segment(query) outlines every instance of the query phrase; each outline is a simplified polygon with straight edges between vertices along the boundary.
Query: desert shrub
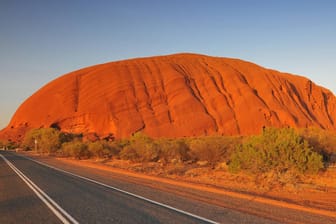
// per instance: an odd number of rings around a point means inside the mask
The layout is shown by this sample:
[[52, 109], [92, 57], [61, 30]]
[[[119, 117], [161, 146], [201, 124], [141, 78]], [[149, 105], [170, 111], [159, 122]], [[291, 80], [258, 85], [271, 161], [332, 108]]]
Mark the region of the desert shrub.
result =
[[140, 158], [142, 162], [149, 162], [158, 161], [159, 157], [159, 149], [156, 143], [154, 142], [148, 142], [144, 144], [142, 143], [137, 143], [132, 147], [135, 147], [136, 151]]
[[336, 154], [336, 134], [333, 132], [328, 131], [318, 128], [310, 127], [312, 128], [302, 129], [300, 132], [303, 137], [308, 141], [309, 145], [311, 145], [315, 151], [323, 155], [323, 158], [326, 163], [330, 162], [331, 163], [336, 163], [336, 158], [332, 156]]
[[81, 141], [83, 137], [84, 136], [80, 133], [78, 133], [80, 134], [76, 133], [60, 132], [59, 139], [61, 143], [62, 144], [66, 142], [77, 141], [75, 140]]
[[88, 150], [93, 157], [102, 158], [110, 157], [109, 156], [109, 152], [108, 147], [107, 149], [102, 141], [94, 141], [96, 142], [92, 142], [88, 143]]
[[190, 158], [189, 153], [189, 148], [187, 144], [181, 139], [177, 140], [171, 139], [160, 139], [156, 141], [157, 146], [158, 144], [159, 152], [159, 159], [165, 162], [170, 162], [174, 161], [181, 162], [188, 160]]
[[12, 141], [8, 141], [6, 146], [8, 150], [9, 149], [10, 150], [15, 149], [20, 147], [20, 145], [16, 142]]
[[62, 152], [64, 156], [68, 156], [73, 157], [77, 159], [85, 159], [90, 157], [91, 155], [87, 145], [83, 142], [76, 140], [78, 141], [67, 142], [62, 144]]
[[266, 128], [261, 135], [248, 138], [245, 142], [238, 146], [236, 152], [233, 153], [229, 165], [229, 170], [233, 172], [237, 172], [241, 170], [246, 170], [252, 173], [257, 174], [271, 171], [275, 171], [278, 173], [284, 173], [288, 171], [296, 171], [300, 173], [315, 173], [323, 167], [322, 156], [313, 150], [306, 140], [303, 139], [294, 129], [290, 128], [277, 129], [273, 128]]
[[121, 151], [120, 151], [119, 155], [120, 159], [125, 160], [137, 161], [139, 160], [139, 156], [136, 151], [132, 146], [128, 145], [126, 145], [126, 147], [125, 145]]
[[9, 144], [10, 146], [10, 141], [6, 140], [0, 140], [0, 149], [5, 148], [7, 149], [8, 147]]
[[91, 155], [98, 158], [110, 158], [113, 156], [118, 154], [120, 150], [118, 145], [114, 143], [105, 141], [106, 140], [99, 140], [101, 141], [97, 141], [88, 143], [88, 149]]
[[5, 149], [10, 150], [18, 148], [20, 146], [17, 143], [10, 140], [0, 140], [0, 149], [4, 148]]
[[[141, 132], [136, 132], [130, 139], [130, 144], [127, 148], [129, 147], [133, 149], [136, 153], [137, 157], [136, 160], [143, 162], [148, 162], [157, 161], [159, 158], [159, 149], [156, 143], [149, 137], [143, 133]], [[126, 149], [130, 151], [132, 150], [128, 149]]]
[[54, 153], [59, 149], [61, 145], [60, 138], [60, 133], [57, 129], [49, 128], [41, 128], [39, 129], [33, 129], [27, 132], [21, 145], [25, 150], [31, 150], [35, 149], [35, 139], [37, 142], [37, 148], [38, 152], [47, 153]]
[[104, 139], [104, 143], [105, 147], [107, 147], [109, 151], [109, 155], [110, 157], [114, 156], [118, 156], [122, 148], [122, 147], [119, 142], [115, 141], [105, 141]]
[[114, 141], [120, 148], [124, 148], [125, 146], [130, 145], [130, 140], [128, 139], [121, 139]]
[[237, 144], [238, 139], [233, 137], [223, 137], [212, 136], [208, 137], [205, 137], [192, 139], [189, 141], [189, 145], [191, 152], [192, 157], [196, 160], [201, 161], [207, 161], [210, 165], [214, 166], [218, 163], [224, 161], [226, 161], [225, 162], [229, 160], [229, 156], [234, 150], [234, 145]]

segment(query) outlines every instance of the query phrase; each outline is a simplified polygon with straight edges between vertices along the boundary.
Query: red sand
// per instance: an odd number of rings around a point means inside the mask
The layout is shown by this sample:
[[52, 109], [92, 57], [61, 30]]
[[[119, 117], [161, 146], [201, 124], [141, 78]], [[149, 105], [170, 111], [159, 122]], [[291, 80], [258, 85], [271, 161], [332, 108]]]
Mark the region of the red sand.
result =
[[[80, 167], [84, 169], [89, 168], [109, 172], [120, 175], [122, 177], [135, 177], [137, 180], [136, 184], [141, 184], [146, 185], [146, 180], [150, 180], [150, 183], [154, 182], [158, 184], [150, 184], [151, 187], [158, 186], [159, 182], [183, 188], [214, 193], [220, 195], [226, 195], [247, 200], [249, 200], [281, 207], [289, 208], [297, 210], [336, 218], [335, 207], [335, 197], [336, 193], [334, 185], [333, 183], [331, 187], [327, 187], [328, 191], [318, 191], [307, 188], [303, 188], [299, 191], [295, 193], [284, 189], [273, 191], [268, 191], [262, 194], [264, 196], [258, 196], [254, 190], [253, 186], [248, 183], [245, 183], [249, 193], [245, 193], [245, 194], [223, 189], [229, 187], [229, 188], [240, 189], [242, 184], [241, 181], [232, 181], [227, 178], [223, 181], [219, 181], [215, 184], [211, 184], [211, 180], [216, 174], [212, 169], [210, 177], [206, 174], [204, 174], [199, 182], [202, 182], [197, 184], [194, 180], [181, 176], [176, 176], [169, 178], [164, 178], [143, 173], [139, 173], [126, 170], [124, 169], [130, 164], [123, 165], [124, 168], [115, 168], [108, 165], [104, 165], [97, 162], [69, 159], [46, 157], [34, 157], [34, 159], [40, 160], [54, 166], [62, 168], [64, 164], [72, 165], [75, 167]], [[327, 176], [319, 178], [319, 182], [322, 182], [330, 178], [334, 178], [336, 172], [329, 172]], [[173, 191], [173, 187], [168, 189]], [[179, 192], [177, 191], [173, 193], [179, 194]], [[122, 162], [127, 163], [127, 161], [119, 161]], [[285, 201], [291, 201], [291, 203]], [[210, 201], [209, 203], [214, 203]]]

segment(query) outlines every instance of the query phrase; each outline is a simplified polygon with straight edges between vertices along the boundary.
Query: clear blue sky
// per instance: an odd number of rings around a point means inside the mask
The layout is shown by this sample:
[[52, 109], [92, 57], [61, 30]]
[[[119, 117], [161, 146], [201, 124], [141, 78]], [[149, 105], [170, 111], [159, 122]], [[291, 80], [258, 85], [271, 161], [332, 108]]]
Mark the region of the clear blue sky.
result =
[[95, 64], [129, 58], [185, 52], [191, 52], [218, 56], [238, 58], [256, 63], [262, 66], [305, 76], [336, 93], [336, 1], [332, 0], [136, 0], [85, 1], [67, 0], [21, 0], [0, 0], [0, 128], [6, 126], [17, 108], [24, 100], [48, 82], [65, 73]]

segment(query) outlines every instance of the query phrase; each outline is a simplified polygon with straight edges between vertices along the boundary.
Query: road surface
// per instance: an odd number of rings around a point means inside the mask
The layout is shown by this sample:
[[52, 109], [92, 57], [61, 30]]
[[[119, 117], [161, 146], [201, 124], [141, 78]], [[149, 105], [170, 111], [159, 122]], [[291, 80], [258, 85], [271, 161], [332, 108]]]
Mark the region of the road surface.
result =
[[333, 217], [270, 205], [248, 200], [187, 189], [176, 189], [168, 184], [158, 183], [150, 181], [140, 181], [128, 176], [119, 176], [110, 172], [62, 164], [58, 167], [63, 170], [55, 169], [36, 162], [29, 158], [20, 156], [13, 152], [0, 151], [0, 223], [261, 223], [336, 223], [336, 219]]

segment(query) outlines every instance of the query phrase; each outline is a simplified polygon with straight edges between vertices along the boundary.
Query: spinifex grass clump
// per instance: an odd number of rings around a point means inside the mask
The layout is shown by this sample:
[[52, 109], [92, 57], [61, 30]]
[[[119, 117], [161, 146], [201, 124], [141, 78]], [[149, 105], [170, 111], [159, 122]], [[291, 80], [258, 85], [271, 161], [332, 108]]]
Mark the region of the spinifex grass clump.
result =
[[302, 138], [294, 129], [290, 128], [277, 129], [273, 128], [265, 128], [262, 134], [248, 138], [245, 142], [238, 146], [237, 150], [232, 154], [229, 166], [230, 171], [234, 172], [238, 172], [242, 170], [245, 170], [254, 174], [259, 174], [269, 172], [271, 171], [279, 174], [289, 172], [302, 173], [300, 174], [309, 173], [316, 173], [323, 168], [323, 159], [321, 155], [314, 151], [307, 141]]

